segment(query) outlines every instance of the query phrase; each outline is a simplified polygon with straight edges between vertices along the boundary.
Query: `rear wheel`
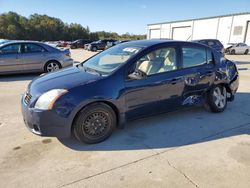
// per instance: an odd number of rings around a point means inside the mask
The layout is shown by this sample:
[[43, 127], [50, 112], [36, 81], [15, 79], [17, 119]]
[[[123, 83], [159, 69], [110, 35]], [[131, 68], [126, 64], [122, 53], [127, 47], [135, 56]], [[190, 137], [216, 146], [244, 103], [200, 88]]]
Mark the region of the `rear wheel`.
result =
[[247, 48], [244, 53], [246, 56], [249, 52], [249, 50]]
[[46, 63], [45, 68], [45, 72], [53, 72], [58, 70], [62, 68], [60, 64], [61, 63], [59, 63], [56, 61], [48, 61], [50, 62]]
[[92, 50], [92, 51], [96, 52], [97, 51], [97, 47], [93, 47]]
[[216, 85], [218, 86], [214, 86], [207, 94], [207, 98], [206, 105], [205, 105], [210, 111], [215, 112], [223, 112], [225, 109], [227, 105], [227, 92], [225, 87], [220, 85]]
[[90, 144], [101, 142], [108, 138], [112, 133], [116, 125], [116, 117], [115, 113], [111, 107], [105, 104], [101, 103], [95, 103], [81, 110], [78, 114], [74, 123], [73, 128], [74, 134], [77, 139], [82, 142]]

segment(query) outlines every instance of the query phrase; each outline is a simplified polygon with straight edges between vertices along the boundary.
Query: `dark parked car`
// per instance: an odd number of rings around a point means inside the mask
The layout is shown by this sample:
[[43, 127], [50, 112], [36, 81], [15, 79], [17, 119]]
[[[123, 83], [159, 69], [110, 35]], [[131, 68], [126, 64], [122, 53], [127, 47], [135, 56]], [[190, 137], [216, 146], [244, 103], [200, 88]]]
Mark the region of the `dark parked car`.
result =
[[0, 39], [0, 45], [5, 43], [10, 41], [5, 39]]
[[123, 42], [128, 42], [131, 40], [118, 40], [120, 41], [108, 42], [107, 43], [107, 44], [105, 48], [106, 49], [107, 49], [118, 44], [125, 43]]
[[100, 142], [108, 138], [116, 127], [123, 128], [126, 122], [130, 120], [159, 113], [171, 111], [190, 105], [203, 104], [213, 112], [221, 112], [225, 110], [228, 101], [232, 101], [237, 90], [239, 82], [239, 77], [235, 63], [224, 58], [220, 53], [209, 47], [198, 43], [175, 41], [151, 40], [143, 40], [124, 43], [108, 49], [96, 55], [82, 63], [70, 68], [38, 77], [30, 83], [22, 99], [22, 112], [25, 123], [30, 131], [38, 135], [44, 136], [67, 137], [74, 135], [77, 139], [86, 143], [95, 143]]
[[223, 45], [219, 40], [215, 39], [203, 39], [201, 40], [195, 40], [192, 42], [196, 42], [204, 44], [211, 47], [212, 48], [213, 48], [218, 51], [222, 53], [224, 53], [224, 47]]
[[93, 42], [92, 43], [88, 45], [88, 50], [93, 51], [101, 50], [105, 50], [105, 48], [108, 42], [114, 42], [117, 40], [109, 39], [103, 39], [105, 40], [101, 40]]
[[84, 48], [84, 46], [85, 44], [93, 42], [93, 40], [87, 39], [79, 39], [75, 41], [70, 44], [70, 48], [73, 49], [80, 48]]

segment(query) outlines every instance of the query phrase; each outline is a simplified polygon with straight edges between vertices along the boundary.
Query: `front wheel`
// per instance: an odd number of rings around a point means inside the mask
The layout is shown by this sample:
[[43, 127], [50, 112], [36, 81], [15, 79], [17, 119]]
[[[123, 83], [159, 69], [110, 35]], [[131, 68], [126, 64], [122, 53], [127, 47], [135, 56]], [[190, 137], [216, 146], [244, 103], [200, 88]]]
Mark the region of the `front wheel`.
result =
[[101, 103], [96, 103], [86, 107], [79, 112], [74, 123], [73, 128], [74, 136], [80, 141], [88, 144], [92, 144], [101, 142], [108, 138], [112, 133], [114, 129], [116, 126], [116, 117], [115, 113], [111, 107], [105, 104]]
[[222, 112], [226, 109], [227, 103], [227, 92], [225, 87], [224, 86], [216, 85], [218, 86], [214, 86], [211, 90], [208, 91], [207, 96], [207, 100], [205, 106], [207, 108], [211, 111], [214, 112]]
[[246, 56], [249, 52], [249, 50], [247, 48], [244, 53]]

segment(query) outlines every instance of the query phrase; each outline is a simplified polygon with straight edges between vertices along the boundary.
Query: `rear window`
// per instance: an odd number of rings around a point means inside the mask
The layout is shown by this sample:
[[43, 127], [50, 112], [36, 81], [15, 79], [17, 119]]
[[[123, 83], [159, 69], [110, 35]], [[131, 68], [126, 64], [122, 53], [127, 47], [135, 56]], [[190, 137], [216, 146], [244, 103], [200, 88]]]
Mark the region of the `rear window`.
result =
[[38, 45], [34, 44], [24, 44], [24, 53], [34, 53], [43, 52], [46, 50], [44, 48]]
[[201, 65], [206, 63], [206, 52], [205, 48], [186, 47], [185, 47], [183, 48], [182, 49], [183, 64], [183, 68], [193, 67], [196, 66]]

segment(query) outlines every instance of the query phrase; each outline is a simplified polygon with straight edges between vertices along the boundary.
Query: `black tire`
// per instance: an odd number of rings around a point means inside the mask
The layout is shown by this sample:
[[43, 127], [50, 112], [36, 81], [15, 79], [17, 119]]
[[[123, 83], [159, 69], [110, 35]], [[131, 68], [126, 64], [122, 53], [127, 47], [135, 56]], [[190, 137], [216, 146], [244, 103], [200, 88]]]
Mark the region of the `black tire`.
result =
[[246, 56], [249, 52], [249, 50], [247, 48], [244, 53]]
[[229, 54], [235, 55], [235, 50], [231, 50], [231, 53]]
[[107, 139], [112, 133], [116, 126], [117, 119], [115, 113], [111, 107], [103, 103], [94, 103], [82, 109], [78, 114], [74, 122], [73, 129], [74, 136], [80, 141], [88, 144], [92, 144], [101, 142]]
[[[49, 61], [45, 64], [44, 69], [45, 72], [53, 72], [62, 68], [61, 64], [59, 62], [52, 60], [53, 61]], [[54, 69], [50, 66], [52, 65], [56, 66]]]
[[93, 47], [92, 50], [94, 52], [98, 51], [97, 50], [97, 47]]
[[[220, 85], [215, 85], [217, 86], [212, 87], [207, 93], [205, 106], [209, 111], [217, 113], [222, 112], [226, 109], [227, 105], [227, 92], [225, 87]], [[221, 95], [220, 97], [216, 97], [215, 92], [216, 94], [219, 90]]]

